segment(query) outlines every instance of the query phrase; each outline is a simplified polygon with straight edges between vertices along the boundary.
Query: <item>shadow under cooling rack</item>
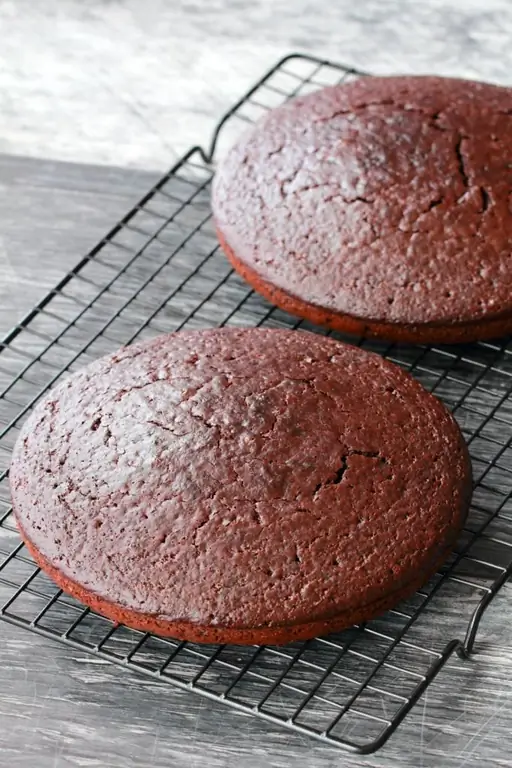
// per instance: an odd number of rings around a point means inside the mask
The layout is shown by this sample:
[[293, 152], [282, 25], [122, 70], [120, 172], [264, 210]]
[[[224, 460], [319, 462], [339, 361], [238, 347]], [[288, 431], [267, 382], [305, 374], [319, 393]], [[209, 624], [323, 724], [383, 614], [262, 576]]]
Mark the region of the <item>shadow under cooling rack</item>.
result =
[[164, 639], [116, 626], [60, 592], [36, 567], [20, 540], [12, 518], [8, 484], [9, 456], [24, 419], [40, 396], [63, 376], [131, 341], [183, 328], [227, 325], [302, 328], [327, 333], [278, 310], [252, 291], [229, 266], [218, 247], [212, 224], [209, 199], [214, 155], [233, 140], [247, 124], [290, 97], [363, 74], [309, 57], [290, 56], [277, 65], [222, 119], [208, 152], [194, 147], [11, 332], [0, 345], [0, 611], [3, 619], [137, 670], [347, 749], [368, 753], [382, 745], [452, 655], [471, 652], [480, 615], [512, 571], [512, 400], [512, 350], [508, 340], [463, 346], [437, 347], [396, 345], [360, 339], [358, 344], [381, 354], [407, 369], [452, 410], [469, 445], [476, 483], [470, 516], [455, 550], [443, 569], [411, 598], [375, 620], [335, 635], [282, 647], [207, 646]]

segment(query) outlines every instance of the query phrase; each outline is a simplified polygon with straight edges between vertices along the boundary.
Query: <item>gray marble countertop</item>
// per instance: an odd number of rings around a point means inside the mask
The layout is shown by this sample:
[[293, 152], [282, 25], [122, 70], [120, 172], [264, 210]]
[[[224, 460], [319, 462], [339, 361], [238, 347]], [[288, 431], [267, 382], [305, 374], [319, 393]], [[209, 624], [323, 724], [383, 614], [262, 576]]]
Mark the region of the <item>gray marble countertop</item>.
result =
[[206, 142], [218, 118], [275, 60], [294, 50], [307, 51], [376, 73], [431, 72], [472, 76], [510, 83], [512, 4], [506, 0], [376, 0], [340, 0], [320, 3], [316, 0], [93, 0], [0, 0], [0, 112], [1, 116], [0, 152], [56, 159], [161, 170], [192, 144]]
[[[321, 8], [313, 1], [219, 0], [188, 2], [91, 0], [86, 4], [73, 0], [0, 0], [0, 271], [0, 336], [100, 237], [174, 159], [192, 143], [206, 144], [216, 121], [225, 109], [280, 56], [292, 50], [308, 51], [375, 72], [440, 72], [510, 82], [512, 6], [508, 1], [434, 0], [422, 3], [393, 0], [325, 3]], [[378, 768], [453, 768], [510, 765], [512, 704], [511, 591], [507, 584], [485, 616], [473, 662], [453, 660], [386, 746], [369, 758], [352, 758], [327, 746], [218, 707], [213, 703], [134, 675], [1, 622], [0, 667], [0, 766], [51, 768], [196, 767], [232, 768], [363, 766]]]

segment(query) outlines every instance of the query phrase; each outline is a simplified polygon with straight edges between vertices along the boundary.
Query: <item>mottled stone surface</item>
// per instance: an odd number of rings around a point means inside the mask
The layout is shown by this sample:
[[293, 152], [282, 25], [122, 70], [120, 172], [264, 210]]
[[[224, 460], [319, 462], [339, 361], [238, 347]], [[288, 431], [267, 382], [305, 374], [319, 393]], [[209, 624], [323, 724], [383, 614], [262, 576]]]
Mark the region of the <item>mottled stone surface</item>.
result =
[[2, 116], [0, 151], [78, 161], [148, 168], [163, 168], [192, 143], [205, 143], [218, 117], [279, 57], [293, 50], [311, 52], [378, 73], [421, 72], [471, 76], [507, 84], [510, 80], [512, 5], [505, 0], [483, 3], [476, 0], [431, 0], [421, 3], [410, 0], [379, 0], [324, 2], [319, 9], [315, 0], [256, 0], [219, 0], [169, 3], [165, 0], [128, 0], [121, 2], [66, 0], [4, 0], [0, 5], [2, 44], [0, 51], [0, 109]]

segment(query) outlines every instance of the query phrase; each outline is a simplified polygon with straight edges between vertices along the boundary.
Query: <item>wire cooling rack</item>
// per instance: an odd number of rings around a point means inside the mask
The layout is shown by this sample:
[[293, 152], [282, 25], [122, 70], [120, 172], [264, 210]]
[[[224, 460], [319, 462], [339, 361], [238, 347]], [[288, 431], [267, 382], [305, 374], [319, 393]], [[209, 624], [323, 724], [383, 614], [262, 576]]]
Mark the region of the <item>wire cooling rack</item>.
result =
[[447, 347], [393, 345], [360, 339], [360, 345], [378, 352], [407, 369], [452, 409], [470, 446], [476, 483], [471, 513], [454, 553], [442, 570], [414, 596], [380, 618], [335, 635], [284, 647], [207, 646], [163, 639], [112, 624], [62, 593], [35, 565], [17, 535], [9, 503], [8, 466], [12, 448], [24, 420], [39, 397], [61, 377], [131, 341], [183, 328], [229, 325], [304, 328], [326, 333], [277, 309], [256, 294], [232, 271], [219, 249], [211, 220], [209, 197], [214, 158], [244, 127], [269, 109], [298, 94], [364, 74], [314, 58], [293, 55], [282, 60], [249, 91], [220, 122], [208, 151], [193, 147], [78, 265], [0, 343], [0, 614], [5, 620], [245, 711], [352, 751], [369, 753], [383, 744], [453, 654], [466, 655], [472, 651], [478, 623], [485, 609], [512, 571], [512, 399], [512, 351], [509, 340]]

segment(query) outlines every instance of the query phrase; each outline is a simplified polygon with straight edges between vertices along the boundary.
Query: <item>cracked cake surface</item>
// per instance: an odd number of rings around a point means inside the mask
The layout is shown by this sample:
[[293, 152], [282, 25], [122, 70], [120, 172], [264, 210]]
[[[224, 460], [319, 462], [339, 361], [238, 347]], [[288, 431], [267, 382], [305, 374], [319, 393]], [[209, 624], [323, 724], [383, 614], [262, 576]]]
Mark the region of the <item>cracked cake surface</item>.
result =
[[512, 89], [478, 82], [427, 76], [367, 77], [300, 97], [270, 112], [240, 140], [221, 163], [213, 183], [213, 210], [220, 241], [235, 267], [258, 290], [284, 309], [340, 330], [412, 341], [466, 341], [512, 331]]
[[55, 387], [24, 424], [14, 451], [10, 476], [14, 513], [25, 543], [39, 564], [64, 589], [104, 615], [134, 627], [193, 640], [215, 642], [284, 642], [338, 629], [381, 612], [424, 582], [446, 557], [466, 515], [472, 481], [467, 451], [456, 423], [442, 404], [402, 370], [376, 355], [315, 334], [280, 330], [235, 328], [176, 333], [126, 348], [83, 369]]

